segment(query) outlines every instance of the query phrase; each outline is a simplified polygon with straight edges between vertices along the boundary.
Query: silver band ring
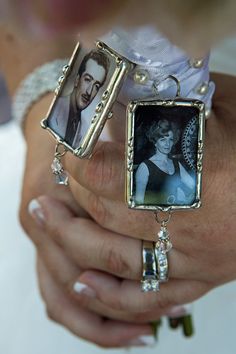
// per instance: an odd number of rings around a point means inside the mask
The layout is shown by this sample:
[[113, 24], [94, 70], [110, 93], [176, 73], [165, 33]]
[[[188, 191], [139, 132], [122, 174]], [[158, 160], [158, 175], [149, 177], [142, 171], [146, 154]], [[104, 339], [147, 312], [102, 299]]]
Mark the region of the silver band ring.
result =
[[154, 247], [154, 243], [152, 242], [143, 240], [142, 243], [142, 256], [143, 270], [141, 284], [141, 290], [144, 292], [155, 292], [159, 291], [159, 283], [157, 271], [157, 265]]

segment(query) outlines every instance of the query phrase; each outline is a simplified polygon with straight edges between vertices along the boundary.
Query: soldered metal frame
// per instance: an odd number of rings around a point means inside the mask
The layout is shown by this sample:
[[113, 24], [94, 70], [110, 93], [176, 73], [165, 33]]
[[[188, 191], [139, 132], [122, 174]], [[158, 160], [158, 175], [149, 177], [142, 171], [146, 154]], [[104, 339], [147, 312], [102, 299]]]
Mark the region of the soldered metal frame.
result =
[[[185, 99], [177, 98], [173, 100], [161, 100], [139, 101], [134, 101], [130, 102], [127, 108], [127, 139], [126, 162], [126, 200], [129, 208], [134, 209], [156, 211], [170, 212], [176, 210], [186, 210], [199, 208], [201, 204], [202, 170], [203, 166], [203, 152], [204, 146], [205, 124], [205, 105], [202, 101], [191, 99]], [[190, 205], [170, 205], [166, 206], [160, 205], [150, 205], [138, 204], [135, 202], [134, 191], [134, 151], [135, 129], [135, 120], [136, 110], [141, 106], [151, 106], [174, 107], [190, 107], [197, 108], [199, 113], [198, 116], [198, 132], [197, 151], [196, 174], [196, 196], [194, 202]]]
[[42, 128], [46, 129], [56, 139], [57, 143], [65, 146], [65, 149], [71, 152], [78, 157], [83, 158], [89, 158], [107, 120], [108, 119], [112, 118], [112, 106], [118, 94], [123, 81], [127, 74], [132, 68], [133, 64], [114, 51], [101, 41], [96, 41], [95, 44], [97, 50], [102, 52], [114, 60], [115, 68], [106, 89], [102, 95], [100, 102], [97, 105], [95, 109], [95, 113], [91, 120], [91, 124], [86, 134], [82, 140], [80, 145], [74, 149], [67, 143], [54, 131], [48, 126], [48, 119], [52, 111], [58, 97], [61, 93], [72, 71], [78, 57], [81, 51], [81, 47], [80, 43], [77, 44], [68, 65], [63, 70], [63, 74], [58, 81], [59, 85], [55, 91], [55, 95], [46, 117], [41, 122]]

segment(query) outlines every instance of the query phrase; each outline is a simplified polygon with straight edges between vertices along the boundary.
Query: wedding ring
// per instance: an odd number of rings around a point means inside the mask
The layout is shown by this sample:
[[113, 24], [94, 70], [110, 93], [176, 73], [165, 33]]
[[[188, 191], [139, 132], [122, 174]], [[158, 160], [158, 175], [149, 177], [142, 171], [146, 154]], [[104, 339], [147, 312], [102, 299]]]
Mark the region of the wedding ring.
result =
[[160, 250], [155, 244], [154, 248], [156, 265], [157, 269], [158, 279], [160, 283], [163, 282], [167, 282], [168, 280], [169, 266], [168, 261], [168, 257], [167, 252], [160, 251]]
[[149, 241], [144, 241], [143, 239], [142, 244], [142, 253], [143, 271], [141, 283], [141, 290], [144, 292], [158, 292], [159, 290], [159, 283], [157, 271], [157, 266], [154, 247], [154, 243]]

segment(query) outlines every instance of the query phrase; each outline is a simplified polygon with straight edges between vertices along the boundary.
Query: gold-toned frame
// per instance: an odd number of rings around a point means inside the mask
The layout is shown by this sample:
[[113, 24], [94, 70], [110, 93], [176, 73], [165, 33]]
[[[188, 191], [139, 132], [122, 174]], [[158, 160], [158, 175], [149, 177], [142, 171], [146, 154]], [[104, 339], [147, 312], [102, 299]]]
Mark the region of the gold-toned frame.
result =
[[42, 127], [50, 132], [57, 141], [57, 143], [64, 145], [66, 149], [70, 151], [75, 155], [81, 158], [89, 158], [105, 124], [106, 120], [112, 118], [112, 106], [118, 94], [119, 90], [126, 75], [132, 67], [132, 63], [131, 63], [100, 41], [96, 41], [95, 43], [97, 50], [101, 51], [110, 57], [113, 58], [116, 66], [112, 76], [111, 77], [108, 85], [95, 109], [95, 114], [91, 120], [91, 124], [79, 147], [74, 149], [69, 145], [55, 132], [48, 126], [48, 120], [50, 113], [51, 113], [57, 98], [63, 89], [67, 79], [71, 73], [71, 72], [81, 50], [81, 45], [78, 43], [73, 53], [68, 65], [65, 66], [63, 70], [63, 74], [58, 81], [59, 85], [55, 91], [55, 96], [51, 104], [46, 117], [41, 122]]
[[[202, 101], [196, 100], [185, 100], [177, 98], [176, 100], [134, 101], [130, 102], [127, 108], [127, 139], [126, 162], [126, 198], [129, 208], [136, 209], [169, 212], [175, 210], [183, 210], [199, 208], [201, 204], [202, 171], [203, 157], [204, 137], [205, 133], [205, 105]], [[191, 107], [197, 108], [199, 112], [198, 119], [199, 126], [198, 131], [197, 161], [196, 168], [197, 166], [196, 177], [196, 197], [194, 202], [190, 205], [173, 205], [168, 206], [136, 204], [134, 197], [134, 187], [133, 183], [134, 179], [134, 153], [135, 119], [135, 114], [138, 107], [143, 106], [151, 106], [149, 105], [157, 106], [176, 107], [174, 106]]]

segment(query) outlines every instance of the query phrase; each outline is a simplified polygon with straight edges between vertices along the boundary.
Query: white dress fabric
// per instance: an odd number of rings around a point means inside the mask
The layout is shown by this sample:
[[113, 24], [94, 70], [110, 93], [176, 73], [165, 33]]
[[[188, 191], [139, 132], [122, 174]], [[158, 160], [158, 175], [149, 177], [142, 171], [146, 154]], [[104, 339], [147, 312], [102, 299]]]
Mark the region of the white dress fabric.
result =
[[[103, 36], [101, 40], [118, 53], [128, 59], [133, 63], [138, 64], [138, 70], [148, 71], [148, 79], [145, 84], [137, 85], [133, 79], [134, 72], [130, 73], [121, 89], [118, 100], [122, 104], [127, 105], [130, 100], [156, 97], [156, 90], [153, 90], [153, 85], [155, 85], [161, 98], [165, 99], [175, 97], [176, 93], [176, 83], [167, 78], [171, 75], [175, 76], [181, 84], [181, 96], [187, 98], [203, 100], [206, 105], [206, 108], [210, 109], [212, 96], [214, 92], [215, 87], [213, 82], [209, 81], [208, 56], [205, 57], [201, 68], [195, 68], [190, 65], [190, 60], [186, 53], [174, 45], [162, 35], [152, 26], [144, 26], [132, 29], [128, 32], [119, 27], [115, 28], [110, 32]], [[208, 87], [207, 94], [203, 95], [199, 94], [198, 89], [200, 84], [208, 82]]]
[[[0, 181], [0, 194], [2, 203], [0, 217], [0, 282], [1, 286], [0, 297], [0, 354], [76, 354], [80, 353], [99, 354], [106, 352], [121, 354], [127, 353], [127, 349], [101, 349], [74, 336], [65, 329], [47, 319], [37, 286], [35, 271], [35, 253], [32, 244], [25, 236], [18, 222], [17, 213], [20, 197], [21, 178], [23, 170], [24, 152], [24, 143], [19, 130], [13, 123], [0, 127], [0, 164], [1, 168]], [[194, 311], [195, 335], [187, 340], [182, 334], [180, 330], [174, 331], [168, 329], [165, 322], [160, 330], [159, 341], [156, 347], [150, 348], [146, 347], [130, 349], [130, 353], [188, 354], [235, 354], [236, 286], [236, 282], [232, 282], [211, 292], [206, 296], [195, 302]], [[213, 52], [211, 64], [214, 70], [236, 74], [236, 39], [229, 39]]]

